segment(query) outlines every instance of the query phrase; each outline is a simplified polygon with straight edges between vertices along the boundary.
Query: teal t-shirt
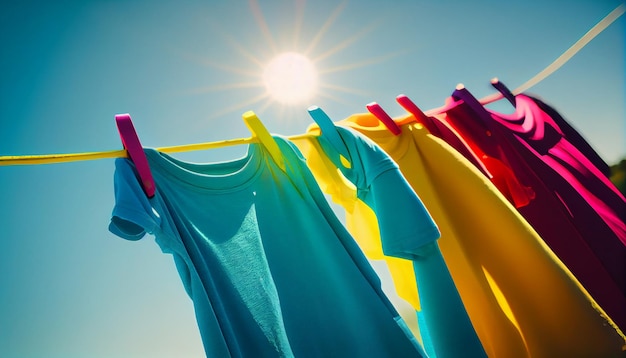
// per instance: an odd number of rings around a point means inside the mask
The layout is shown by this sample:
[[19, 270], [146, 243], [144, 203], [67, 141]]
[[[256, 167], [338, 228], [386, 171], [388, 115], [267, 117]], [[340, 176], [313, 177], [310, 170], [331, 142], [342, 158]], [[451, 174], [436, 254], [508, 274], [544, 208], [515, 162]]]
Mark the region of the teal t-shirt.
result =
[[164, 253], [172, 254], [182, 282], [193, 303], [206, 354], [213, 357], [330, 357], [419, 357], [425, 354], [383, 292], [379, 279], [353, 239], [331, 209], [296, 147], [286, 139], [276, 136], [276, 140], [284, 157], [286, 170], [281, 170], [260, 144], [251, 144], [244, 158], [227, 162], [203, 164], [184, 162], [149, 148], [145, 151], [157, 187], [155, 196], [149, 199], [144, 195], [130, 159], [117, 159], [115, 174], [115, 203], [109, 230], [127, 240], [139, 240], [147, 233], [152, 235]]
[[[408, 183], [391, 157], [379, 146], [367, 137], [351, 128], [336, 126], [323, 129], [322, 135], [318, 138], [320, 145], [328, 157], [347, 179], [355, 185], [358, 197], [375, 212], [379, 227], [382, 247], [385, 255], [412, 260], [422, 311], [418, 312], [418, 320], [422, 337], [426, 350], [431, 357], [486, 357], [486, 353], [474, 329], [436, 241], [440, 236], [440, 232], [424, 204]], [[337, 137], [325, 135], [328, 131], [336, 131]], [[345, 166], [339, 156], [344, 157], [351, 165]]]

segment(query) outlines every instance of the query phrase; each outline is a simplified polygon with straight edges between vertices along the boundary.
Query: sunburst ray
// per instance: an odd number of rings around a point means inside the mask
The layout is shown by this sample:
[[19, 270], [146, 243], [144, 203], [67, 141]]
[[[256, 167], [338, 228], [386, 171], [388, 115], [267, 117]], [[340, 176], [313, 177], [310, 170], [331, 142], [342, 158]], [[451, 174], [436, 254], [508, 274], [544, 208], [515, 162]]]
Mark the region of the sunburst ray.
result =
[[239, 67], [235, 67], [230, 65], [223, 64], [212, 61], [206, 58], [195, 55], [188, 53], [182, 53], [179, 55], [190, 61], [206, 66], [236, 74], [242, 75], [250, 77], [260, 77], [259, 72], [251, 70], [246, 70]]
[[354, 35], [346, 39], [334, 47], [318, 56], [313, 59], [314, 62], [318, 62], [346, 48], [350, 45], [363, 37], [369, 33], [382, 24], [383, 20], [379, 20], [369, 26], [364, 28]]
[[277, 53], [277, 47], [261, 10], [259, 4], [257, 0], [249, 0], [249, 4], [253, 15], [259, 27], [267, 42], [268, 46], [272, 51], [273, 53]]
[[334, 22], [346, 6], [347, 2], [348, 1], [344, 1], [338, 5], [325, 22], [310, 43], [307, 49], [303, 53], [307, 56], [309, 56], [323, 36]]
[[403, 50], [377, 57], [366, 60], [360, 62], [324, 69], [317, 72], [320, 74], [328, 74], [337, 72], [350, 70], [371, 65], [380, 63], [388, 60], [392, 58], [408, 52], [408, 50]]
[[305, 0], [295, 0], [295, 14], [294, 19], [295, 17], [294, 26], [292, 32], [292, 47], [297, 50], [299, 46], [299, 40], [303, 21], [304, 15], [305, 4]]
[[256, 65], [260, 68], [264, 67], [263, 61], [256, 56], [246, 48], [243, 46], [229, 34], [216, 24], [218, 22], [209, 21], [208, 24], [211, 28], [211, 34], [214, 34], [220, 37], [230, 46], [234, 49], [241, 55], [248, 60]]

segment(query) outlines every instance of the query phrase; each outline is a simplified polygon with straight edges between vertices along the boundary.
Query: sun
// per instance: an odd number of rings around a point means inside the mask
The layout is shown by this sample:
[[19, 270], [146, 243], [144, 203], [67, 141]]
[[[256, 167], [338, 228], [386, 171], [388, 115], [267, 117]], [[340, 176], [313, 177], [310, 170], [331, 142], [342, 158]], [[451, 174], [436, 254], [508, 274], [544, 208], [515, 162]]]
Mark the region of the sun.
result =
[[287, 52], [278, 55], [271, 60], [265, 68], [263, 72], [262, 79], [268, 94], [276, 101], [287, 105], [300, 104], [309, 100], [315, 95], [317, 88], [317, 84], [318, 78], [316, 69], [312, 61], [305, 56], [301, 54], [293, 52]]
[[191, 94], [231, 90], [262, 89], [260, 94], [243, 97], [236, 104], [211, 113], [211, 118], [218, 118], [229, 113], [259, 104], [255, 112], [260, 114], [271, 106], [278, 110], [277, 118], [288, 119], [297, 116], [303, 105], [307, 107], [323, 99], [344, 104], [348, 104], [339, 93], [369, 97], [370, 93], [362, 89], [340, 86], [332, 83], [329, 75], [383, 62], [402, 53], [387, 53], [381, 56], [341, 65], [330, 65], [333, 56], [343, 51], [355, 42], [380, 25], [380, 21], [375, 21], [351, 36], [344, 36], [341, 41], [328, 48], [319, 48], [322, 38], [329, 33], [332, 26], [346, 6], [346, 1], [341, 2], [329, 15], [321, 26], [316, 25], [317, 31], [303, 46], [300, 35], [303, 25], [305, 2], [301, 0], [295, 2], [294, 25], [287, 31], [288, 37], [276, 37], [271, 31], [265, 19], [258, 0], [248, 0], [250, 10], [258, 26], [258, 31], [254, 34], [261, 37], [262, 42], [255, 39], [260, 48], [246, 47], [217, 25], [218, 20], [210, 21], [212, 34], [218, 35], [236, 51], [237, 55], [248, 60], [252, 66], [248, 67], [234, 66], [230, 64], [214, 62], [207, 58], [199, 58], [192, 54], [184, 53], [189, 59], [214, 68], [223, 74], [229, 72], [246, 78], [240, 81], [234, 80], [227, 83], [200, 87], [189, 90]]

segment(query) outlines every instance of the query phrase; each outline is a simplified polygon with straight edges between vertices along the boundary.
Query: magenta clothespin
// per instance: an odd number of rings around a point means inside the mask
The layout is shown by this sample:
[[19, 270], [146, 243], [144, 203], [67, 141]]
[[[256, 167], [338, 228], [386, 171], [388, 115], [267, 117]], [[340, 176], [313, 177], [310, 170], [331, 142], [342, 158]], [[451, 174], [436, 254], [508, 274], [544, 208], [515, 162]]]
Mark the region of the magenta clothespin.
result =
[[496, 89], [514, 106], [516, 106], [516, 99], [514, 94], [510, 91], [508, 87], [501, 82], [497, 77], [494, 77], [490, 82], [492, 86]]
[[454, 93], [453, 91], [452, 97], [456, 100], [462, 100], [476, 112], [484, 115], [489, 116], [489, 114], [482, 104], [479, 101], [462, 83], [458, 83], [456, 87]]
[[491, 115], [480, 101], [461, 83], [459, 83], [456, 88], [452, 95], [455, 100], [461, 100], [472, 109], [473, 112], [477, 114], [476, 118], [480, 119], [484, 123], [490, 123], [492, 118]]
[[395, 121], [384, 111], [380, 105], [375, 102], [372, 102], [368, 104], [367, 103], [366, 107], [370, 113], [374, 115], [378, 119], [396, 136], [401, 133], [401, 129]]
[[396, 101], [408, 112], [413, 115], [416, 119], [417, 123], [421, 123], [430, 133], [434, 134], [439, 132], [433, 118], [426, 115], [407, 95], [401, 94], [396, 97]]
[[134, 164], [139, 175], [144, 191], [149, 198], [153, 197], [155, 193], [155, 184], [145, 153], [137, 135], [130, 116], [129, 114], [117, 114], [115, 118], [117, 126], [123, 145]]
[[407, 111], [413, 115], [418, 121], [423, 123], [428, 121], [428, 117], [426, 115], [407, 95], [401, 94], [396, 97], [396, 101]]

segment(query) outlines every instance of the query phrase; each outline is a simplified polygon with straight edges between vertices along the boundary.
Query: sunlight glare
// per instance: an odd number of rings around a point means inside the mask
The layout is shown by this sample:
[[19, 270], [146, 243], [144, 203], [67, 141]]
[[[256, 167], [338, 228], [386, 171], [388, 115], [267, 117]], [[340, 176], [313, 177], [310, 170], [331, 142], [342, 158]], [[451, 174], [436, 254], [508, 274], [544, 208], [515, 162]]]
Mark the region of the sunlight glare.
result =
[[[302, 47], [301, 30], [305, 16], [305, 0], [295, 0], [294, 24], [286, 32], [291, 38], [275, 38], [265, 18], [259, 0], [248, 0], [250, 10], [258, 26], [259, 44], [265, 51], [258, 51], [239, 42], [215, 22], [209, 22], [211, 31], [219, 35], [243, 58], [249, 61], [252, 67], [235, 66], [229, 63], [220, 63], [193, 55], [186, 55], [189, 59], [218, 70], [246, 77], [245, 81], [231, 80], [227, 83], [202, 87], [190, 90], [188, 94], [244, 89], [258, 88], [264, 90], [262, 94], [239, 102], [236, 106], [228, 107], [223, 111], [213, 112], [211, 118], [217, 118], [224, 114], [243, 109], [249, 110], [251, 106], [262, 101], [261, 110], [271, 107], [279, 110], [279, 119], [290, 118], [301, 112], [294, 112], [302, 105], [309, 106], [318, 97], [348, 106], [353, 104], [334, 93], [335, 92], [366, 97], [371, 97], [371, 93], [359, 89], [336, 85], [328, 82], [329, 74], [346, 71], [382, 62], [400, 53], [394, 53], [353, 63], [330, 65], [334, 62], [328, 60], [363, 38], [372, 30], [380, 25], [380, 21], [375, 21], [351, 36], [342, 36], [342, 41], [326, 50], [318, 48], [346, 8], [348, 1], [342, 0], [327, 17], [321, 27], [316, 25], [317, 31], [310, 40], [306, 41], [307, 46]], [[291, 42], [289, 51], [284, 47]]]
[[314, 65], [308, 58], [300, 54], [292, 52], [288, 52], [279, 55], [270, 61], [263, 73], [263, 82], [270, 96], [277, 101], [286, 104], [297, 104], [310, 99], [315, 94], [317, 87], [317, 73]]

